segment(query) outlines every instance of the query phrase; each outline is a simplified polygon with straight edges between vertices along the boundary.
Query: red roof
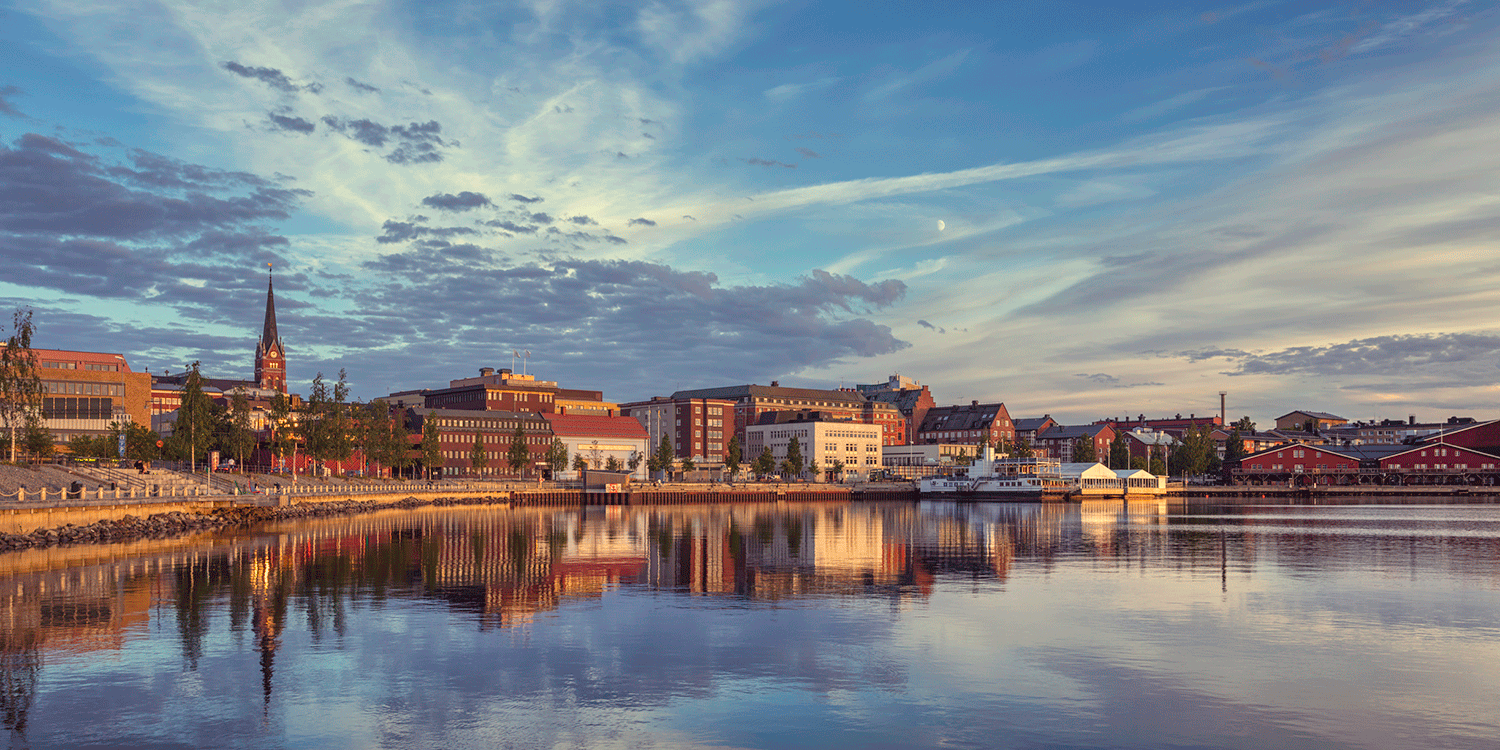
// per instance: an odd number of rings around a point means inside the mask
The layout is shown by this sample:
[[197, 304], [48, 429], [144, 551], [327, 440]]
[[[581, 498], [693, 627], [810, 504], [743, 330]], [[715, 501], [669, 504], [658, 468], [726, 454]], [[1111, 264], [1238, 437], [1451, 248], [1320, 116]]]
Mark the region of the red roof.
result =
[[562, 437], [606, 438], [649, 440], [649, 437], [643, 425], [632, 417], [562, 414], [546, 413], [541, 415], [547, 420], [555, 436]]

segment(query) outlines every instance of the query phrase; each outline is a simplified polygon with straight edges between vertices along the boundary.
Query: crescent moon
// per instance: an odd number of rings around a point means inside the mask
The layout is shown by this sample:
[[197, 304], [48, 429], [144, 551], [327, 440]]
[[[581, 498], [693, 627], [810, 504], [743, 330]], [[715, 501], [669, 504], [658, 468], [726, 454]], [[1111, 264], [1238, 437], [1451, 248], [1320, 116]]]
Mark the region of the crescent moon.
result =
[[944, 231], [946, 225], [943, 220], [938, 220], [937, 225], [938, 231], [940, 232]]

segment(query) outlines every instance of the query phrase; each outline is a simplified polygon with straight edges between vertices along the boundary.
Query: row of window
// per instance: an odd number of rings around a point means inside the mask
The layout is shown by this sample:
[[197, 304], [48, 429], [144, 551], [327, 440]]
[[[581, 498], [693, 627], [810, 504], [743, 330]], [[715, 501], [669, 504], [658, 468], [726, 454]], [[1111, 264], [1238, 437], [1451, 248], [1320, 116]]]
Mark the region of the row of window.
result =
[[47, 419], [112, 419], [114, 413], [113, 398], [43, 398], [42, 418]]
[[[57, 369], [74, 370], [79, 369], [78, 363], [74, 362], [43, 361], [40, 366], [45, 369]], [[112, 364], [84, 363], [83, 369], [89, 371], [119, 372], [119, 365]]]
[[125, 388], [123, 384], [58, 381], [42, 381], [42, 389], [44, 394], [102, 396], [112, 396], [123, 397]]

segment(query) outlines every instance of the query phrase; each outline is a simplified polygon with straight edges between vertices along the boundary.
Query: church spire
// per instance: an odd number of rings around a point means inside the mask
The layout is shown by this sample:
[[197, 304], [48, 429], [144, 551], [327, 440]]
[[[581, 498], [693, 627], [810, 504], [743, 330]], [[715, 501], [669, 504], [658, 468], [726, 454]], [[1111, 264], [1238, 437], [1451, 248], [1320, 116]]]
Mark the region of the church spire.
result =
[[287, 379], [284, 347], [279, 337], [275, 314], [273, 282], [271, 278], [268, 263], [268, 284], [265, 316], [262, 335], [256, 349], [254, 370], [256, 383], [261, 388], [287, 392]]

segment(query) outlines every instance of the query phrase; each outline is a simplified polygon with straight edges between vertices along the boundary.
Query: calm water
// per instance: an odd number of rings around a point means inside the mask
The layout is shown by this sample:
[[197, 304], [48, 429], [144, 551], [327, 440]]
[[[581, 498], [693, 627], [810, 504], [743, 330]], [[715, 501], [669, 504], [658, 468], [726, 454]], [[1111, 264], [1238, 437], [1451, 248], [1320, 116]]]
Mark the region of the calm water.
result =
[[426, 510], [282, 525], [241, 533], [0, 555], [0, 730], [15, 747], [471, 748], [598, 747], [1500, 748], [1500, 506], [1176, 508], [1100, 503], [1077, 505], [769, 505], [596, 510]]

